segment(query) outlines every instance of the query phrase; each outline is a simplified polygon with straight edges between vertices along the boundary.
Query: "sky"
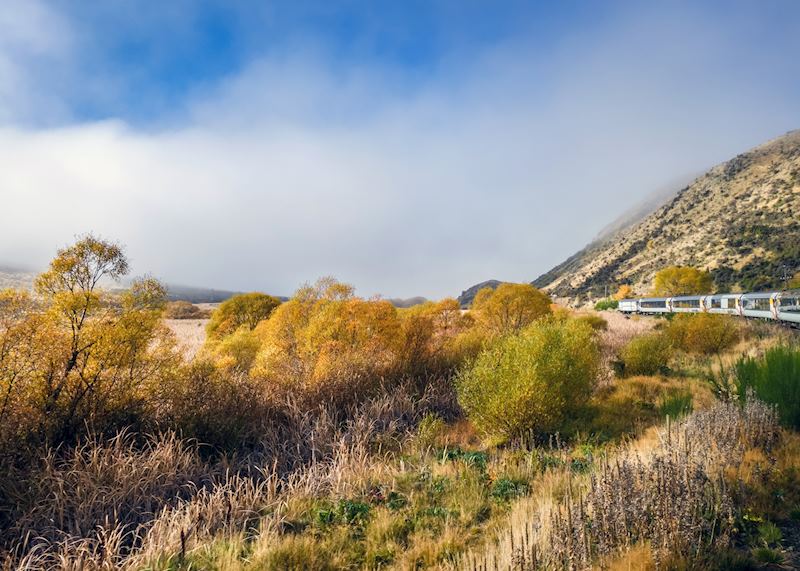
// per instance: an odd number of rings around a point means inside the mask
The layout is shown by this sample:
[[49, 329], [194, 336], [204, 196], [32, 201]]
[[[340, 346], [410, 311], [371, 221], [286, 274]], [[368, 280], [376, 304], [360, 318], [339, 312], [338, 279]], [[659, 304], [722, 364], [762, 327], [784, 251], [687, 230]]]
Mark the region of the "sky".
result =
[[361, 295], [449, 297], [482, 280], [531, 281], [585, 245], [613, 220], [655, 193], [680, 186], [719, 162], [800, 126], [800, 6], [796, 0], [742, 1], [415, 1], [304, 1], [186, 0], [158, 1], [0, 0], [0, 262], [42, 270], [56, 251], [87, 231], [124, 244], [134, 270], [171, 283], [288, 295], [303, 283], [328, 274], [355, 285]]

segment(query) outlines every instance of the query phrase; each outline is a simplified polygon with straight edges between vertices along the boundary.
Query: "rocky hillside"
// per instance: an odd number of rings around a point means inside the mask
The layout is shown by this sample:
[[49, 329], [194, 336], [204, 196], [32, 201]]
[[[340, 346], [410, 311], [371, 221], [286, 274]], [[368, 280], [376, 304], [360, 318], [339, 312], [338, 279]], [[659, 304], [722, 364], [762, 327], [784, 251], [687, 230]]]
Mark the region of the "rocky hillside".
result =
[[588, 297], [597, 297], [623, 283], [631, 284], [637, 293], [644, 294], [649, 291], [655, 271], [670, 265], [691, 265], [711, 270], [718, 290], [757, 290], [781, 287], [784, 275], [800, 269], [800, 129], [768, 142], [713, 168], [683, 189], [670, 201], [637, 223], [619, 230], [592, 243], [533, 282], [553, 295], [579, 301]]

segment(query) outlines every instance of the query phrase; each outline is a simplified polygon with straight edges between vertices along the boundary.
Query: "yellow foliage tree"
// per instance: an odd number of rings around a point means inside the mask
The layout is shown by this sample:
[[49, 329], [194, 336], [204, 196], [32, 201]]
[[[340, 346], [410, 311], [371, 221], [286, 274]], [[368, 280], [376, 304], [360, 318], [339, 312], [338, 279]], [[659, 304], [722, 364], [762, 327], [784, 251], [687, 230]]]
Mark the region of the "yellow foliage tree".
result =
[[261, 342], [251, 374], [269, 381], [271, 386], [304, 390], [312, 395], [320, 391], [327, 394], [345, 382], [354, 386], [367, 382], [374, 382], [391, 372], [399, 347], [399, 323], [396, 309], [386, 300], [365, 300], [354, 296], [352, 287], [326, 277], [314, 285], [301, 288], [291, 300], [279, 306], [268, 320], [261, 322], [255, 331]]
[[790, 289], [800, 289], [800, 272], [797, 272], [789, 282], [787, 287]]
[[86, 427], [102, 430], [126, 418], [132, 422], [145, 407], [146, 385], [160, 375], [167, 374], [176, 361], [171, 336], [160, 323], [166, 289], [154, 279], [139, 279], [123, 294], [110, 293], [100, 286], [107, 280], [117, 280], [128, 272], [128, 263], [121, 247], [90, 235], [59, 251], [47, 270], [35, 282], [36, 298], [17, 292], [4, 292], [0, 297], [0, 428], [3, 438], [35, 434], [54, 441], [69, 440]]
[[437, 367], [449, 367], [455, 365], [466, 356], [475, 354], [482, 343], [482, 336], [474, 334], [474, 320], [470, 315], [461, 310], [459, 302], [451, 297], [435, 302], [428, 302], [400, 311], [401, 340], [400, 367], [411, 374]]
[[258, 292], [234, 295], [222, 303], [212, 314], [206, 330], [210, 340], [218, 339], [236, 332], [241, 326], [251, 330], [255, 329], [259, 322], [268, 318], [275, 309], [281, 302], [278, 298]]
[[623, 284], [619, 286], [617, 292], [613, 296], [614, 299], [618, 301], [630, 298], [634, 296], [634, 292], [630, 285]]
[[710, 273], [693, 267], [685, 267], [673, 266], [662, 269], [655, 275], [653, 289], [654, 295], [661, 296], [668, 296], [695, 295], [711, 293], [713, 289], [713, 280]]
[[551, 300], [547, 295], [529, 284], [503, 283], [493, 290], [489, 288], [484, 288], [477, 293], [473, 302], [472, 309], [478, 322], [489, 331], [496, 334], [516, 333], [534, 321], [551, 313]]

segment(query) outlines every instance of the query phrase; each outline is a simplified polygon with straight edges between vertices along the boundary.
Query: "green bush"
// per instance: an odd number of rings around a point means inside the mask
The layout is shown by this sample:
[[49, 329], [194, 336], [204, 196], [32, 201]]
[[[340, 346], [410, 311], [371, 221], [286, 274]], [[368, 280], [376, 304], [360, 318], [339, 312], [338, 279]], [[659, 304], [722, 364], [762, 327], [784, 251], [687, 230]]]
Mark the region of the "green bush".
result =
[[598, 361], [598, 351], [591, 326], [577, 320], [560, 321], [548, 319], [533, 324], [518, 335], [504, 338], [488, 348], [458, 374], [456, 381], [459, 402], [478, 430], [488, 436], [502, 440], [533, 432], [542, 435], [560, 430], [568, 419], [586, 403], [594, 386]]
[[268, 318], [281, 302], [278, 298], [258, 292], [239, 294], [234, 296], [221, 303], [217, 309], [212, 313], [207, 328], [207, 333], [210, 339], [221, 338], [234, 332], [241, 327], [246, 326], [248, 330], [253, 330], [259, 322]]
[[692, 412], [693, 406], [693, 397], [692, 393], [688, 391], [684, 391], [665, 397], [659, 407], [659, 413], [663, 416], [668, 416], [673, 419], [684, 416]]
[[606, 331], [608, 328], [608, 322], [602, 317], [598, 315], [590, 314], [578, 316], [576, 319], [589, 325], [593, 330], [598, 331]]
[[624, 347], [620, 355], [625, 375], [653, 375], [667, 371], [668, 363], [672, 355], [672, 346], [669, 339], [661, 333], [650, 333], [633, 339]]
[[760, 400], [776, 405], [782, 422], [788, 426], [800, 429], [800, 349], [793, 347], [779, 346], [768, 350], [763, 358], [741, 358], [736, 364], [734, 369], [737, 391], [741, 398], [745, 398], [751, 390]]
[[739, 325], [733, 317], [725, 315], [701, 313], [703, 314], [678, 314], [669, 324], [666, 331], [674, 346], [689, 353], [709, 355], [718, 354], [736, 344], [740, 337]]
[[607, 298], [608, 299], [603, 299], [597, 302], [593, 308], [597, 311], [601, 311], [613, 309], [617, 309], [619, 304], [618, 300]]

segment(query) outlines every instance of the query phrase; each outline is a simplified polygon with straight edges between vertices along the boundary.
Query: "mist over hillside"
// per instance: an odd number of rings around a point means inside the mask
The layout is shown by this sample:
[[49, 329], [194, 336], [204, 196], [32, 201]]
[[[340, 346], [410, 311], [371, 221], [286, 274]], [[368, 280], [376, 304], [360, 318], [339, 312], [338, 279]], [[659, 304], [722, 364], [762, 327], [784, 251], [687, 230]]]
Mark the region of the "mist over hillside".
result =
[[679, 191], [674, 198], [641, 220], [605, 234], [538, 278], [532, 283], [558, 297], [582, 298], [601, 295], [618, 284], [628, 283], [639, 293], [647, 293], [656, 270], [671, 265], [690, 265], [708, 269], [713, 274], [717, 287], [722, 290], [755, 290], [781, 287], [786, 273], [797, 269], [800, 254], [800, 131], [791, 131], [716, 166]]

